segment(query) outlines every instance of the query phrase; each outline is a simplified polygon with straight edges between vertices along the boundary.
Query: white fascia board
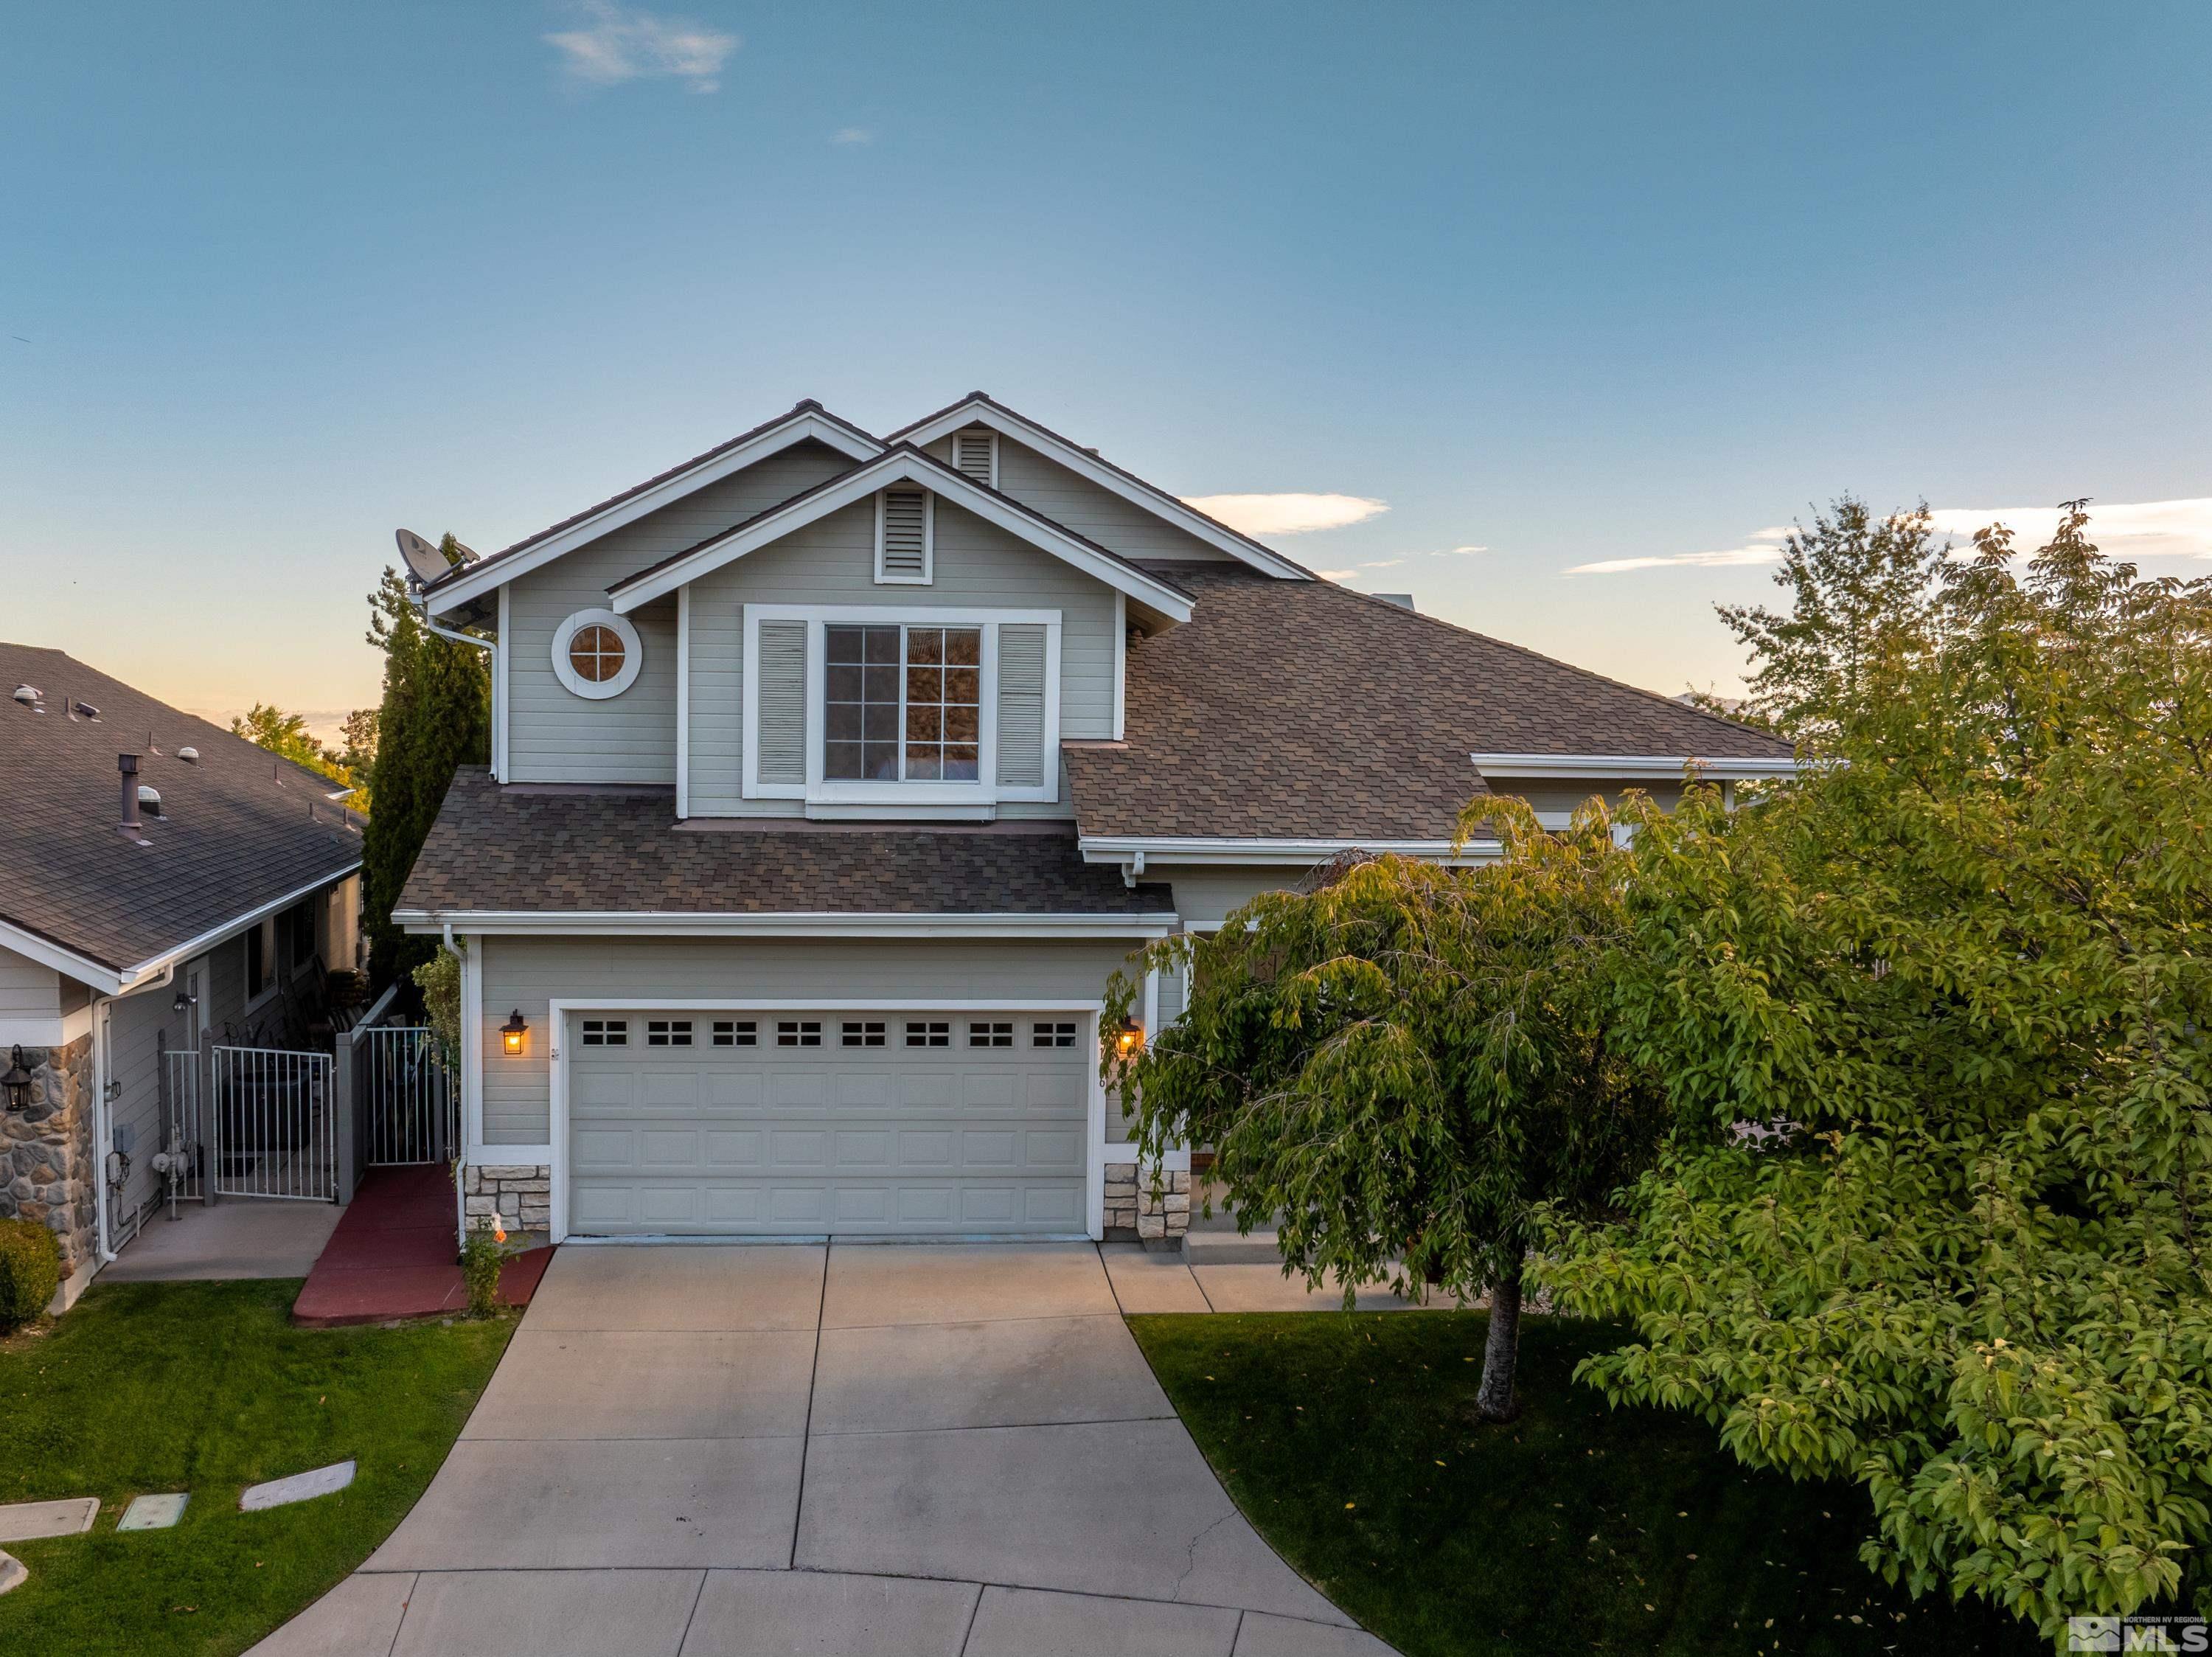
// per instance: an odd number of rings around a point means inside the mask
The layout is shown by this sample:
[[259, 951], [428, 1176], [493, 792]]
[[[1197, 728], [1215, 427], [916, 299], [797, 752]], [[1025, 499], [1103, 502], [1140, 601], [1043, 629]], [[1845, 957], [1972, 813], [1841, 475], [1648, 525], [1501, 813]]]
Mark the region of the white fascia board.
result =
[[1251, 838], [1122, 836], [1080, 838], [1080, 855], [1090, 863], [1128, 863], [1133, 859], [1172, 865], [1310, 865], [1352, 850], [1460, 863], [1493, 861], [1503, 850], [1496, 839], [1471, 839], [1455, 851], [1449, 839], [1331, 838]]
[[254, 909], [230, 917], [216, 926], [120, 972], [96, 962], [4, 921], [0, 921], [0, 946], [48, 966], [107, 996], [119, 996], [165, 969], [353, 874], [362, 867], [357, 861]]
[[1807, 767], [1795, 757], [1768, 758], [1710, 758], [1691, 756], [1474, 753], [1469, 758], [1481, 775], [1511, 779], [1635, 777], [1679, 779], [1692, 766], [1702, 778], [1741, 779], [1793, 776]]
[[93, 961], [43, 937], [0, 920], [0, 946], [104, 993], [116, 995], [131, 977]]
[[647, 576], [633, 578], [612, 589], [610, 602], [617, 613], [627, 614], [722, 566], [900, 481], [915, 482], [1023, 540], [1047, 551], [1177, 622], [1188, 621], [1194, 609], [1188, 597], [1114, 558], [1103, 557], [1091, 545], [975, 484], [964, 475], [914, 452], [897, 451], [739, 529], [706, 543]]
[[1165, 936], [1174, 930], [1179, 918], [1171, 911], [1119, 916], [1090, 915], [843, 913], [726, 913], [659, 911], [398, 911], [392, 919], [410, 933], [439, 933], [447, 927], [489, 935], [690, 936], [963, 939], [1117, 939]]
[[487, 559], [477, 570], [426, 595], [427, 606], [437, 614], [457, 608], [586, 544], [800, 442], [813, 439], [858, 462], [882, 454], [884, 446], [814, 411], [806, 411], [647, 490], [612, 504], [522, 551]]
[[1311, 574], [1276, 552], [1231, 530], [1167, 492], [1134, 480], [1093, 455], [995, 404], [970, 400], [899, 435], [897, 440], [923, 447], [964, 427], [981, 423], [1042, 453], [1101, 488], [1149, 512], [1243, 563], [1284, 579], [1310, 580]]

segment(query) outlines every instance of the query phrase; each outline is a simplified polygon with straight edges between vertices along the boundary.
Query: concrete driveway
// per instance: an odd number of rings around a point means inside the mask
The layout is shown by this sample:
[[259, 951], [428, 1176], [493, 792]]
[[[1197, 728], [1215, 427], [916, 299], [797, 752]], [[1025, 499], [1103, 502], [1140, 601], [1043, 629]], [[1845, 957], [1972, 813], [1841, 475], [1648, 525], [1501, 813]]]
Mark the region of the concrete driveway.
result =
[[272, 1657], [542, 1657], [619, 1651], [631, 1657], [730, 1657], [805, 1653], [849, 1657], [1361, 1657], [1386, 1653], [1286, 1566], [1239, 1515], [1174, 1414], [1121, 1319], [1121, 1310], [1194, 1309], [1183, 1267], [1081, 1244], [1028, 1246], [572, 1246], [561, 1250], [459, 1443], [417, 1506], [360, 1572], [256, 1650]]

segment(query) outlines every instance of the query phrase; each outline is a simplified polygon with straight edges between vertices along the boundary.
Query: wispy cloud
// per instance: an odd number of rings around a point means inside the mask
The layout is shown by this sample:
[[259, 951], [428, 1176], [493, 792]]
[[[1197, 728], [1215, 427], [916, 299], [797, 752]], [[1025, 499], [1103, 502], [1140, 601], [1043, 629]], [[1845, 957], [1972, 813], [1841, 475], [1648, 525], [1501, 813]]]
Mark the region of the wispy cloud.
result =
[[1325, 570], [1315, 572], [1322, 578], [1334, 582], [1344, 582], [1356, 578], [1357, 571], [1352, 570]]
[[1341, 527], [1364, 521], [1389, 510], [1387, 502], [1344, 494], [1287, 492], [1267, 494], [1230, 494], [1185, 498], [1187, 503], [1243, 533], [1256, 536], [1289, 535]]
[[[2212, 557], [2212, 496], [2130, 503], [2090, 503], [2089, 539], [2107, 555], [2128, 560], [2160, 557]], [[1655, 568], [1760, 565], [1779, 561], [1790, 527], [1759, 529], [1741, 546], [1723, 550], [1613, 558], [1571, 567], [1568, 575], [1609, 575]], [[1969, 551], [1972, 534], [1988, 525], [2001, 523], [2013, 529], [2016, 551], [2027, 554], [2046, 543], [2055, 532], [2060, 514], [2055, 506], [1935, 509], [1929, 514], [1936, 531], [1956, 539], [1960, 554]]]
[[562, 54], [564, 66], [573, 78], [593, 85], [611, 85], [641, 78], [676, 78], [695, 93], [709, 94], [718, 90], [724, 62], [742, 45], [741, 37], [681, 18], [667, 17], [614, 3], [612, 0], [582, 0], [577, 9], [584, 27], [548, 34], [544, 38]]
[[1427, 554], [1431, 557], [1450, 557], [1485, 553], [1490, 551], [1490, 547], [1485, 545], [1468, 545], [1443, 549]]
[[1595, 562], [1569, 568], [1565, 573], [1571, 575], [1614, 574], [1658, 567], [1759, 565], [1778, 561], [1781, 549], [1776, 545], [1750, 545], [1737, 548], [1659, 556], [1634, 557]]
[[1403, 557], [1361, 563], [1357, 567], [1362, 570], [1379, 570], [1394, 568], [1403, 564], [1408, 561]]
[[839, 129], [831, 135], [830, 141], [834, 145], [851, 147], [863, 146], [872, 143], [875, 135], [872, 129], [857, 126], [847, 126]]
[[[2133, 503], [2102, 503], [2090, 501], [2087, 537], [2108, 556], [2128, 560], [2152, 557], [2212, 557], [2212, 496]], [[2016, 550], [2029, 553], [2048, 542], [2055, 532], [2060, 514], [2056, 506], [1937, 509], [1930, 515], [1937, 529], [1966, 543], [1976, 530], [1999, 522], [2012, 529]]]

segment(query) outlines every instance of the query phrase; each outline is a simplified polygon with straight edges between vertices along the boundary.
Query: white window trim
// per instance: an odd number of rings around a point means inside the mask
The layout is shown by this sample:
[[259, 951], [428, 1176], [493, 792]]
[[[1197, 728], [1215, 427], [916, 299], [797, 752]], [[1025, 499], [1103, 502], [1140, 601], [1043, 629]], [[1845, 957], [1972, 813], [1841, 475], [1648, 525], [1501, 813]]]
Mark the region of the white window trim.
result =
[[[982, 426], [980, 430], [988, 445], [989, 462], [988, 477], [981, 480], [993, 489], [1000, 488], [1000, 434], [991, 427]], [[959, 429], [948, 436], [947, 460], [957, 470], [963, 470], [958, 464], [958, 446], [962, 437], [975, 436], [980, 428], [970, 426]]]
[[678, 590], [676, 775], [676, 816], [680, 822], [689, 817], [690, 718], [690, 622], [692, 588], [688, 583]]
[[[1056, 802], [1058, 796], [1062, 612], [1057, 610], [957, 608], [889, 604], [855, 606], [750, 604], [744, 606], [743, 742], [742, 798], [793, 799], [824, 806], [989, 806], [1008, 802]], [[823, 697], [826, 685], [826, 625], [848, 624], [980, 628], [983, 636], [979, 735], [979, 779], [974, 783], [836, 782], [823, 777]], [[762, 621], [795, 619], [807, 622], [805, 711], [806, 781], [803, 783], [763, 783], [757, 776], [758, 635]], [[1046, 631], [1042, 783], [1026, 787], [1000, 786], [996, 775], [999, 628], [1009, 624], [1042, 625]]]
[[502, 783], [509, 781], [508, 740], [510, 695], [508, 667], [511, 653], [510, 585], [502, 585], [496, 594], [496, 634], [492, 655], [492, 769], [494, 779]]
[[921, 573], [918, 576], [890, 574], [885, 570], [887, 498], [892, 489], [887, 488], [876, 493], [875, 502], [874, 582], [878, 585], [907, 586], [928, 586], [933, 583], [933, 536], [935, 492], [917, 488], [900, 492], [919, 492], [923, 497], [923, 556]]
[[241, 954], [245, 954], [246, 934], [252, 931], [262, 937], [263, 965], [268, 975], [266, 984], [257, 992], [248, 982], [241, 1009], [249, 1014], [262, 1008], [276, 997], [282, 986], [276, 967], [276, 947], [274, 915], [264, 917], [240, 932]]
[[[618, 696], [634, 685], [642, 666], [641, 642], [635, 625], [626, 617], [605, 608], [589, 608], [572, 613], [562, 622], [554, 633], [550, 653], [553, 669], [559, 682], [572, 694], [588, 700], [605, 700]], [[568, 648], [575, 633], [586, 626], [603, 626], [616, 633], [623, 643], [625, 654], [623, 666], [612, 679], [597, 682], [586, 681], [575, 673], [568, 659]]]

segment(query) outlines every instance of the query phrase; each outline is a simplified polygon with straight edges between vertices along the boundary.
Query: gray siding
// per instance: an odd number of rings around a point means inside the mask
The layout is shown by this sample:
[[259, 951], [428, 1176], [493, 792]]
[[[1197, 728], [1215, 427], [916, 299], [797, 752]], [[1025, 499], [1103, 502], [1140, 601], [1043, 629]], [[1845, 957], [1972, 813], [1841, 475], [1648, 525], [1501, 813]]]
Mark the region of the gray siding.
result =
[[[999, 442], [999, 490], [1058, 522], [1124, 556], [1141, 559], [1230, 561], [1228, 555], [1142, 508], [1092, 483], [1041, 454], [1003, 435]], [[950, 436], [929, 447], [940, 458], [950, 460]]]
[[609, 585], [808, 489], [850, 464], [822, 444], [802, 442], [656, 511], [509, 583], [507, 628], [508, 781], [672, 783], [675, 777], [676, 604], [672, 598], [633, 615], [642, 645], [642, 666], [636, 681], [620, 696], [599, 701], [575, 697], [562, 686], [551, 667], [551, 643], [560, 623], [578, 610], [606, 606]]
[[[939, 606], [1056, 609], [1062, 612], [1060, 730], [1064, 737], [1111, 736], [1115, 670], [1114, 591], [1096, 579], [940, 498], [935, 514], [933, 584], [927, 587], [876, 585], [873, 578], [874, 508], [872, 500], [860, 501], [695, 582], [691, 587], [689, 808], [692, 815], [793, 814], [801, 809], [795, 801], [747, 802], [740, 797], [742, 767], [743, 606], [748, 603], [823, 603], [879, 606], [891, 611]], [[1036, 809], [1063, 815], [1067, 809], [1064, 790], [1059, 806]], [[1002, 807], [1006, 815], [1031, 814]]]
[[962, 942], [807, 940], [495, 939], [479, 940], [483, 971], [483, 1142], [489, 1146], [548, 1143], [550, 1042], [534, 1039], [525, 1056], [509, 1059], [501, 1053], [496, 1026], [518, 1007], [534, 1031], [550, 1030], [549, 1003], [554, 998], [742, 998], [792, 1000], [819, 996], [828, 1003], [855, 998], [1098, 1000], [1108, 976], [1138, 944], [1112, 941]]
[[1168, 881], [1172, 887], [1176, 911], [1186, 931], [1217, 929], [1226, 917], [1261, 892], [1293, 888], [1308, 871], [1297, 866], [1213, 867], [1170, 867], [1150, 862], [1143, 878]]
[[0, 1039], [43, 1046], [58, 1039], [62, 1014], [59, 975], [52, 969], [9, 950], [0, 948]]

